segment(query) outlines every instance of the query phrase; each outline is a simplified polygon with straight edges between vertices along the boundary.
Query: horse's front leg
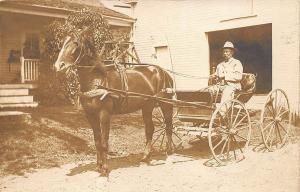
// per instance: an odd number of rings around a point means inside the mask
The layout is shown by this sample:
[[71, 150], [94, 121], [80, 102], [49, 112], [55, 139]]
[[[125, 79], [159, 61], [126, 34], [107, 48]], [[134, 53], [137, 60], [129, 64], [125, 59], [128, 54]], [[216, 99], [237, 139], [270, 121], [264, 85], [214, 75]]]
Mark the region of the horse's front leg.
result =
[[95, 145], [96, 149], [97, 159], [97, 169], [100, 171], [102, 167], [102, 157], [101, 140], [101, 132], [99, 120], [99, 115], [97, 113], [93, 112], [94, 113], [88, 112], [86, 112], [86, 116], [92, 128], [93, 132]]
[[100, 109], [99, 117], [100, 121], [101, 137], [101, 142], [102, 160], [102, 164], [101, 175], [104, 176], [108, 176], [109, 172], [107, 156], [108, 154], [108, 145], [110, 128], [110, 124], [112, 112], [112, 103], [109, 103], [102, 107], [101, 111]]
[[154, 127], [153, 123], [152, 118], [153, 105], [146, 105], [142, 110], [142, 114], [145, 126], [146, 144], [146, 145], [143, 158], [142, 157], [142, 161], [147, 161], [149, 160], [152, 148], [152, 139], [154, 131]]

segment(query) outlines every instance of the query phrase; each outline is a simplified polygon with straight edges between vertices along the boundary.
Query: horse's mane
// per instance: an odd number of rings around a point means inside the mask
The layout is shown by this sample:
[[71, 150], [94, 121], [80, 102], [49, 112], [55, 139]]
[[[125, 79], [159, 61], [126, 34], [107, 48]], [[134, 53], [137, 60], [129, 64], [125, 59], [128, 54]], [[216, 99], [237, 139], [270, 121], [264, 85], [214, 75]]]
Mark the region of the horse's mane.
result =
[[85, 62], [84, 66], [91, 66], [93, 72], [102, 73], [102, 75], [106, 75], [106, 72], [104, 63], [101, 58], [101, 55], [98, 53], [94, 44], [94, 42], [91, 38], [92, 35], [88, 32], [88, 31], [84, 30], [83, 31], [79, 33], [75, 33], [75, 35], [79, 38], [82, 44], [83, 42], [85, 50], [84, 51], [86, 52], [85, 57]]

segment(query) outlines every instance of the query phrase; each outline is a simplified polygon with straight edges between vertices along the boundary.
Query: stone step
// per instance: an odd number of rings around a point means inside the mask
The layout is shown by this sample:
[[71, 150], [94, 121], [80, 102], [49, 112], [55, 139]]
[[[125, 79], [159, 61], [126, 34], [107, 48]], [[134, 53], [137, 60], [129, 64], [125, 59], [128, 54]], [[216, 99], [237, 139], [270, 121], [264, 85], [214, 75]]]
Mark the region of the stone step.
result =
[[29, 113], [25, 113], [20, 111], [0, 111], [0, 117], [15, 116], [26, 115]]
[[0, 109], [16, 108], [34, 108], [38, 106], [38, 103], [36, 102], [32, 102], [28, 103], [11, 103], [1, 104], [0, 102]]
[[29, 94], [29, 90], [24, 88], [19, 88], [21, 89], [0, 89], [0, 97], [3, 96], [24, 96]]
[[37, 88], [37, 85], [35, 84], [0, 84], [0, 89], [33, 89]]
[[26, 95], [28, 96], [6, 96], [0, 97], [0, 104], [16, 103], [32, 103], [33, 101], [33, 96]]

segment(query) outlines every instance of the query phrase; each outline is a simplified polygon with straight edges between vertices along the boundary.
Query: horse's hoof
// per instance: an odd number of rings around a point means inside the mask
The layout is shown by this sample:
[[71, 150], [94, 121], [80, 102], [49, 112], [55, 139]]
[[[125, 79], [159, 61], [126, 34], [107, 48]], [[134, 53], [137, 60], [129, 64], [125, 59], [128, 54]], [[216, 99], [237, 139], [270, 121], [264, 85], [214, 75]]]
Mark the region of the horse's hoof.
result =
[[150, 155], [148, 154], [149, 155], [144, 155], [142, 159], [141, 158], [141, 162], [143, 162], [148, 163], [150, 160]]
[[109, 172], [107, 171], [103, 171], [100, 173], [100, 177], [108, 177], [109, 176]]
[[167, 155], [171, 155], [174, 154], [175, 150], [172, 148], [166, 150]]
[[108, 177], [109, 175], [109, 170], [108, 169], [102, 168], [100, 171], [100, 177]]

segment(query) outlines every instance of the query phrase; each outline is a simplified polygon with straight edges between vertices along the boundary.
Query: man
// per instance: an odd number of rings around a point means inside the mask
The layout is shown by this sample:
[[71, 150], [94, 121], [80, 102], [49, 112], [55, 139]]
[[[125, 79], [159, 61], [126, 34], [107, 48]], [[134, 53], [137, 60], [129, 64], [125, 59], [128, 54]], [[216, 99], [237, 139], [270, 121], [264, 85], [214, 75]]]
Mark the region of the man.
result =
[[240, 61], [232, 57], [236, 51], [236, 49], [234, 46], [232, 42], [226, 41], [223, 47], [223, 53], [224, 61], [217, 65], [217, 67], [216, 72], [212, 75], [219, 80], [219, 85], [214, 86], [213, 89], [215, 90], [217, 89], [223, 92], [222, 95], [221, 99], [221, 103], [227, 100], [235, 98], [234, 97], [234, 92], [238, 90], [241, 90], [241, 84], [240, 82], [242, 78], [243, 68], [243, 67]]

